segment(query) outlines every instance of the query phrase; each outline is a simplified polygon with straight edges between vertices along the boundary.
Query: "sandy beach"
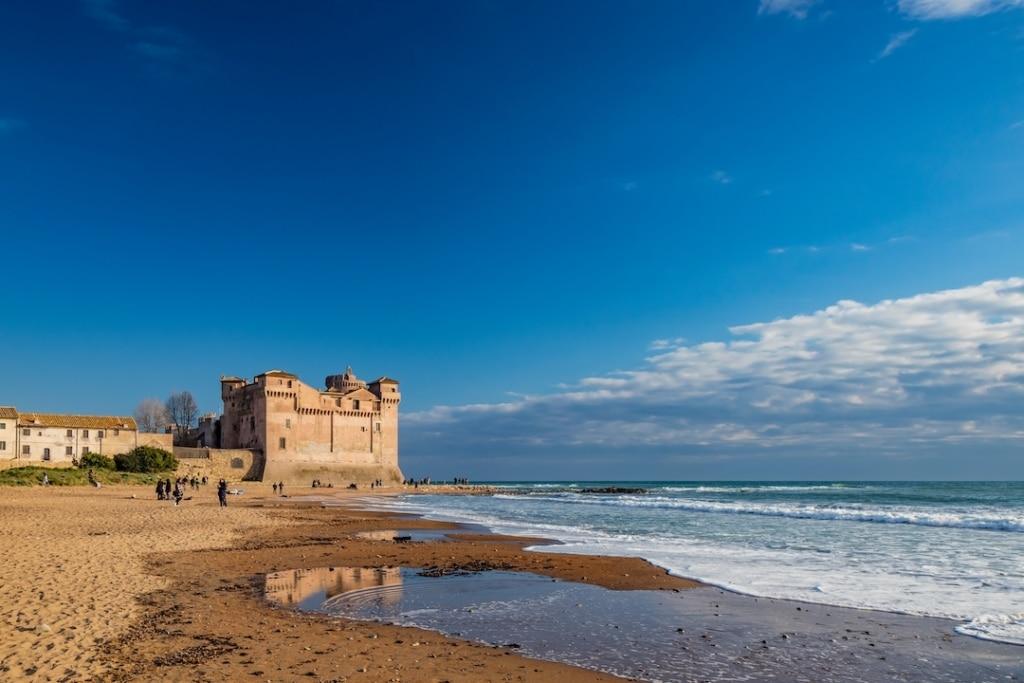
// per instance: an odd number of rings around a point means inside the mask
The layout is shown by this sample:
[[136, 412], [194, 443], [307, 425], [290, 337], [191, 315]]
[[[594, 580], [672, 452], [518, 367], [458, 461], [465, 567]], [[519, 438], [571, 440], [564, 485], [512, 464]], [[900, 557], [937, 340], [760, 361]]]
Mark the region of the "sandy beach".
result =
[[[524, 570], [616, 588], [689, 588], [695, 583], [675, 578], [639, 559], [542, 555], [521, 550], [526, 541], [469, 534], [457, 543], [397, 545], [353, 538], [353, 532], [394, 527], [388, 516], [272, 497], [269, 486], [247, 484], [245, 497], [233, 497], [227, 510], [217, 508], [213, 487], [207, 487], [179, 507], [156, 501], [150, 491], [136, 487], [5, 489], [0, 500], [0, 548], [6, 563], [0, 586], [0, 670], [7, 680], [73, 681], [78, 680], [349, 680], [387, 681], [404, 680], [602, 680], [594, 672], [518, 657], [512, 650], [491, 648], [412, 629], [333, 620], [270, 607], [253, 577], [282, 569], [326, 565], [500, 568]], [[423, 521], [402, 522], [423, 528], [451, 526]]]
[[[2, 680], [63, 681], [548, 681], [622, 680], [595, 670], [622, 672], [648, 680], [706, 680], [907, 681], [1016, 681], [1024, 674], [1017, 648], [954, 635], [950, 621], [742, 596], [671, 575], [641, 559], [526, 551], [545, 540], [502, 536], [447, 523], [361, 509], [367, 493], [292, 488], [287, 498], [272, 495], [269, 486], [246, 484], [244, 496], [232, 496], [228, 509], [219, 509], [211, 486], [176, 508], [138, 487], [5, 489], [0, 500], [0, 541], [6, 568], [1, 581], [0, 670]], [[513, 634], [514, 623], [499, 621], [487, 638], [456, 632], [453, 625], [432, 630], [355, 619], [317, 609], [294, 609], [332, 595], [365, 595], [368, 609], [418, 597], [416, 585], [452, 592], [430, 577], [460, 577], [456, 593], [480, 583], [525, 580], [518, 595], [568, 594], [566, 609], [522, 615], [534, 619], [521, 646]], [[545, 660], [526, 657], [538, 628], [551, 631]], [[411, 543], [394, 543], [395, 528], [414, 536]]]

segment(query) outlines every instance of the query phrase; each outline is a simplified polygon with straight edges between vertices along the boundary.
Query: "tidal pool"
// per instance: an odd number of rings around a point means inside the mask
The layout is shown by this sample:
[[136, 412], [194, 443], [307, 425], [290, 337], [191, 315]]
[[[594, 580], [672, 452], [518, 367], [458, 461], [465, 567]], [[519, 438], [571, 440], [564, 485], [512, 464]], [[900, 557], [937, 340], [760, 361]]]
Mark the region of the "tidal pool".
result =
[[266, 597], [277, 605], [341, 617], [419, 627], [489, 644], [513, 647], [527, 656], [562, 662], [646, 681], [800, 681], [815, 682], [950, 681], [1011, 681], [1024, 679], [1024, 648], [956, 635], [953, 621], [755, 598], [708, 587], [682, 591], [617, 591], [525, 573], [496, 571], [428, 578], [409, 568], [324, 567], [273, 573], [266, 576]]

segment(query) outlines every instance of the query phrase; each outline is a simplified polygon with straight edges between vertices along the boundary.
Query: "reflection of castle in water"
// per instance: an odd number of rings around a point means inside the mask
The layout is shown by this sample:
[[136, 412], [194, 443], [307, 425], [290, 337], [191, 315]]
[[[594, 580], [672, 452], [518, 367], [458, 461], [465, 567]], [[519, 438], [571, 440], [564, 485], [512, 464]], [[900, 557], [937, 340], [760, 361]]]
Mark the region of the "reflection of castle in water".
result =
[[271, 601], [286, 607], [295, 606], [312, 597], [319, 596], [326, 601], [341, 595], [358, 591], [382, 605], [396, 604], [401, 598], [402, 575], [399, 567], [368, 568], [352, 567], [323, 567], [319, 568], [290, 570], [268, 574], [265, 579], [265, 596]]

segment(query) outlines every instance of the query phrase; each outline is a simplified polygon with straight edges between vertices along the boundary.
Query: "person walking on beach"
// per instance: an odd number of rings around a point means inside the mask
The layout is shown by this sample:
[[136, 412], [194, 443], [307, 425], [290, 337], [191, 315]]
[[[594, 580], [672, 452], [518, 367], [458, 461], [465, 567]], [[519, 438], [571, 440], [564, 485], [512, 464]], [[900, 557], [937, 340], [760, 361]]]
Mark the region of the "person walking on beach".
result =
[[278, 490], [278, 486], [277, 482], [274, 482], [272, 485], [273, 491], [275, 495], [277, 494]]
[[156, 493], [159, 500], [164, 500], [165, 496], [164, 482], [161, 478], [157, 483], [156, 488]]
[[283, 496], [285, 494], [283, 493], [284, 487], [284, 483], [279, 481], [278, 484], [278, 491], [279, 495]]
[[180, 482], [176, 482], [173, 492], [174, 503], [176, 507], [179, 505], [183, 497], [183, 490]]
[[220, 479], [218, 483], [217, 494], [218, 492], [219, 506], [222, 507], [227, 507], [227, 484], [224, 479]]

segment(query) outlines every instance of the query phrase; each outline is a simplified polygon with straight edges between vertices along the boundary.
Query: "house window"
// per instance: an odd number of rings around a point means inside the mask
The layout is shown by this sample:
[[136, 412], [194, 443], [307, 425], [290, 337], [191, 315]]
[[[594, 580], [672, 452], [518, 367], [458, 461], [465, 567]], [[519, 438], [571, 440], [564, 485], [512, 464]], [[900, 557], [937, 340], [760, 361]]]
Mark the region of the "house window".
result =
[[113, 431], [113, 435], [116, 436], [118, 436], [120, 432], [120, 430], [116, 428]]
[[73, 447], [69, 446], [68, 445], [65, 449], [65, 453], [68, 457], [73, 455]]
[[6, 451], [6, 442], [2, 441], [0, 441], [0, 451]]
[[103, 437], [104, 439], [105, 434], [104, 430], [99, 430], [97, 434], [98, 438], [102, 439]]
[[90, 453], [90, 451], [89, 447], [85, 446], [87, 447], [83, 447], [82, 452], [83, 455], [86, 455]]
[[87, 439], [88, 437], [89, 439], [89, 430], [87, 429], [83, 429], [82, 432], [82, 437]]
[[279, 449], [283, 449], [282, 450], [286, 448], [286, 438], [282, 437], [280, 438], [279, 439]]
[[69, 438], [73, 437], [73, 430], [69, 429], [67, 430], [66, 431], [66, 437]]
[[44, 448], [43, 453], [42, 459], [48, 462], [51, 458], [51, 453], [50, 448]]
[[28, 445], [23, 445], [22, 450], [22, 454], [25, 455], [30, 455], [31, 451], [30, 450], [30, 446]]
[[32, 434], [31, 433], [30, 429], [26, 428], [24, 428], [22, 434], [23, 432], [23, 436], [29, 436]]
[[7, 426], [5, 422], [0, 422], [0, 430], [2, 430], [6, 429]]

